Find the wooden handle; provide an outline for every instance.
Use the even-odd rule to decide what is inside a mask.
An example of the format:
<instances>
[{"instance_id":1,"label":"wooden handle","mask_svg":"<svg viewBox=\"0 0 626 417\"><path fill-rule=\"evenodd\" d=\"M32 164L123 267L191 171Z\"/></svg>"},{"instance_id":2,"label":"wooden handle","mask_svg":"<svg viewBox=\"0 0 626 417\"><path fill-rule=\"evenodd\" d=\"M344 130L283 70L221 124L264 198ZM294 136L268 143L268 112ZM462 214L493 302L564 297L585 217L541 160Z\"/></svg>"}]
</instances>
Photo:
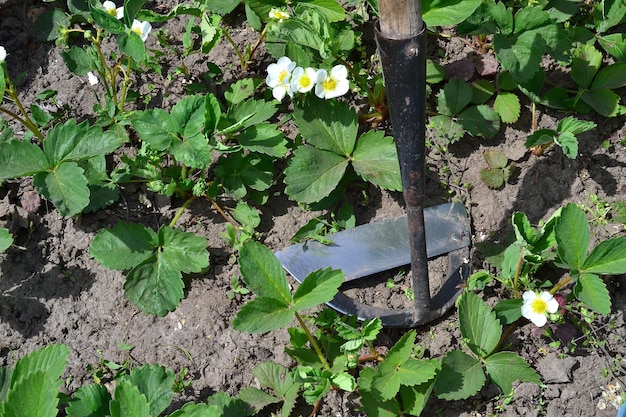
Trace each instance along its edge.
<instances>
[{"instance_id":1,"label":"wooden handle","mask_svg":"<svg viewBox=\"0 0 626 417\"><path fill-rule=\"evenodd\" d=\"M390 39L404 39L413 37L418 35L422 29L423 24L422 20L420 0L379 0L378 4L380 20L380 30L381 34Z\"/></svg>"}]
</instances>

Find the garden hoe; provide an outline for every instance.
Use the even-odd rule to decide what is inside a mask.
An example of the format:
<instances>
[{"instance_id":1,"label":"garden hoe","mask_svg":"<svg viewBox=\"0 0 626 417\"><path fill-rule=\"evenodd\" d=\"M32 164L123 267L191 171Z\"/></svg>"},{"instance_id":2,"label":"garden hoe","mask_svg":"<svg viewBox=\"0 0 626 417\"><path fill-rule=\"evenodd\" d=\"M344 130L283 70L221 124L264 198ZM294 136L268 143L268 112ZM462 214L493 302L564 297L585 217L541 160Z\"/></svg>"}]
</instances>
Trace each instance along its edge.
<instances>
[{"instance_id":1,"label":"garden hoe","mask_svg":"<svg viewBox=\"0 0 626 417\"><path fill-rule=\"evenodd\" d=\"M380 20L376 33L386 85L390 117L399 158L406 212L405 216L374 222L328 236L334 242L328 246L315 241L293 245L276 253L284 268L300 283L310 273L321 268L330 267L344 271L344 281L350 281L411 263L411 283L414 296L413 305L403 310L379 308L361 303L340 292L328 305L343 313L357 316L361 319L380 317L386 327L413 327L438 319L452 306L460 292L460 285L470 269L466 260L470 243L469 219L464 205L453 203L424 208L425 192L425 122L426 36L419 0L378 0ZM429 278L428 258L448 254L448 276ZM436 293L431 296L431 283Z\"/></svg>"}]
</instances>

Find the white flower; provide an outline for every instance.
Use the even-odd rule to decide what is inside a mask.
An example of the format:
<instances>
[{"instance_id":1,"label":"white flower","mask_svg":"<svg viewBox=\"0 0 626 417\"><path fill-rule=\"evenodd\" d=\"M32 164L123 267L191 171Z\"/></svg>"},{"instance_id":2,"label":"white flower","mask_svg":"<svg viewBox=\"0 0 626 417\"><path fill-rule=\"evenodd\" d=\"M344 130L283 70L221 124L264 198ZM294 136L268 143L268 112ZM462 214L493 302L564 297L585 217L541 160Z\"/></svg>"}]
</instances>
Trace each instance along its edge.
<instances>
[{"instance_id":1,"label":"white flower","mask_svg":"<svg viewBox=\"0 0 626 417\"><path fill-rule=\"evenodd\" d=\"M98 84L98 79L96 75L94 75L91 71L87 73L88 80L90 84L90 85L94 85Z\"/></svg>"},{"instance_id":2,"label":"white flower","mask_svg":"<svg viewBox=\"0 0 626 417\"><path fill-rule=\"evenodd\" d=\"M277 22L281 22L284 20L288 19L290 16L290 14L283 10L276 8L272 8L269 13L268 15L270 19L274 19L279 21Z\"/></svg>"},{"instance_id":3,"label":"white flower","mask_svg":"<svg viewBox=\"0 0 626 417\"><path fill-rule=\"evenodd\" d=\"M143 42L144 41L145 42L152 27L150 23L146 21L143 22L136 19L135 19L130 30L140 36Z\"/></svg>"},{"instance_id":4,"label":"white flower","mask_svg":"<svg viewBox=\"0 0 626 417\"><path fill-rule=\"evenodd\" d=\"M124 10L123 7L117 7L115 3L111 1L107 0L103 4L105 11L118 19L122 19L124 14Z\"/></svg>"},{"instance_id":5,"label":"white flower","mask_svg":"<svg viewBox=\"0 0 626 417\"><path fill-rule=\"evenodd\" d=\"M521 309L522 315L538 327L541 327L547 323L547 313L556 313L559 307L558 301L549 292L544 291L539 294L533 291L526 291L523 295L524 302Z\"/></svg>"},{"instance_id":6,"label":"white flower","mask_svg":"<svg viewBox=\"0 0 626 417\"><path fill-rule=\"evenodd\" d=\"M347 68L343 65L337 65L331 69L330 75L326 70L322 69L318 70L316 74L316 79L315 94L320 98L330 99L344 95L349 89L349 82L347 78Z\"/></svg>"},{"instance_id":7,"label":"white flower","mask_svg":"<svg viewBox=\"0 0 626 417\"><path fill-rule=\"evenodd\" d=\"M295 92L305 93L311 90L315 86L316 72L313 68L307 67L309 68L296 67L293 71L291 78L291 90Z\"/></svg>"},{"instance_id":8,"label":"white flower","mask_svg":"<svg viewBox=\"0 0 626 417\"><path fill-rule=\"evenodd\" d=\"M6 49L2 46L0 46L0 63L4 62L6 58L7 54Z\"/></svg>"},{"instance_id":9,"label":"white flower","mask_svg":"<svg viewBox=\"0 0 626 417\"><path fill-rule=\"evenodd\" d=\"M272 90L273 97L281 102L284 97L287 93L290 97L294 95L290 85L292 73L296 65L296 63L292 61L287 57L282 57L275 63L269 65L267 69L268 74L266 78L266 83Z\"/></svg>"}]
</instances>

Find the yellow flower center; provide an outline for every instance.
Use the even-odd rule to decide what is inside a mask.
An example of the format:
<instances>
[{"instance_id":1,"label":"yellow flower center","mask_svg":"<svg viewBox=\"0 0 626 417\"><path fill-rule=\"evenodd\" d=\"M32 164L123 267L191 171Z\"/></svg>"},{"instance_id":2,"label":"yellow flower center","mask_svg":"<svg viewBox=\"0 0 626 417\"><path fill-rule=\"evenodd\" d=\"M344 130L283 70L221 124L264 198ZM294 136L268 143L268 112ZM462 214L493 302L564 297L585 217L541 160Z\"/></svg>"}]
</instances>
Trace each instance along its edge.
<instances>
[{"instance_id":1,"label":"yellow flower center","mask_svg":"<svg viewBox=\"0 0 626 417\"><path fill-rule=\"evenodd\" d=\"M282 71L281 71L278 77L279 83L279 84L284 85L285 83L285 79L289 76L289 72L285 70L284 70Z\"/></svg>"},{"instance_id":2,"label":"yellow flower center","mask_svg":"<svg viewBox=\"0 0 626 417\"><path fill-rule=\"evenodd\" d=\"M132 31L141 37L142 35L142 31L140 27L134 27L136 28L132 28Z\"/></svg>"},{"instance_id":3,"label":"yellow flower center","mask_svg":"<svg viewBox=\"0 0 626 417\"><path fill-rule=\"evenodd\" d=\"M110 15L115 16L117 16L117 12L115 8L111 8L107 9L107 11Z\"/></svg>"},{"instance_id":4,"label":"yellow flower center","mask_svg":"<svg viewBox=\"0 0 626 417\"><path fill-rule=\"evenodd\" d=\"M308 88L311 84L311 80L308 76L304 75L300 78L299 82L301 87L304 88Z\"/></svg>"},{"instance_id":5,"label":"yellow flower center","mask_svg":"<svg viewBox=\"0 0 626 417\"><path fill-rule=\"evenodd\" d=\"M544 314L547 312L548 306L546 302L542 299L540 298L536 298L536 299L532 301L531 306L533 312L537 314Z\"/></svg>"},{"instance_id":6,"label":"yellow flower center","mask_svg":"<svg viewBox=\"0 0 626 417\"><path fill-rule=\"evenodd\" d=\"M329 77L322 82L322 86L325 91L333 91L336 89L338 82L335 78Z\"/></svg>"}]
</instances>

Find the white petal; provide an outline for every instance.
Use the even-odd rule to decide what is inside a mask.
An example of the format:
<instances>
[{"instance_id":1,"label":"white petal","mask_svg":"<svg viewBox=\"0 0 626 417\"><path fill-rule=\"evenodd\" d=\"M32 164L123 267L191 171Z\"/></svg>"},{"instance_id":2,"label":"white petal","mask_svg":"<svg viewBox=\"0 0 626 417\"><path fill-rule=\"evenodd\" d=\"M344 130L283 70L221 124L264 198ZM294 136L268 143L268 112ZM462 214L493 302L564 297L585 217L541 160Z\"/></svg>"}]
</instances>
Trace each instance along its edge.
<instances>
[{"instance_id":1,"label":"white petal","mask_svg":"<svg viewBox=\"0 0 626 417\"><path fill-rule=\"evenodd\" d=\"M116 18L118 19L122 19L124 15L124 10L123 5L122 7L118 7L116 10Z\"/></svg>"},{"instance_id":2,"label":"white petal","mask_svg":"<svg viewBox=\"0 0 626 417\"><path fill-rule=\"evenodd\" d=\"M559 308L559 304L557 300L553 298L551 300L547 302L547 311L550 313L555 313L557 312Z\"/></svg>"},{"instance_id":3,"label":"white petal","mask_svg":"<svg viewBox=\"0 0 626 417\"><path fill-rule=\"evenodd\" d=\"M316 74L316 76L315 78L317 83L320 83L324 81L328 76L328 74L326 70L324 69L319 69Z\"/></svg>"},{"instance_id":4,"label":"white petal","mask_svg":"<svg viewBox=\"0 0 626 417\"><path fill-rule=\"evenodd\" d=\"M2 46L0 46L0 63L4 62L6 58L7 54L6 49Z\"/></svg>"},{"instance_id":5,"label":"white petal","mask_svg":"<svg viewBox=\"0 0 626 417\"><path fill-rule=\"evenodd\" d=\"M273 97L278 100L281 101L282 101L284 97L287 92L287 90L285 87L281 86L276 86L278 87L273 88L272 93Z\"/></svg>"},{"instance_id":6,"label":"white petal","mask_svg":"<svg viewBox=\"0 0 626 417\"><path fill-rule=\"evenodd\" d=\"M535 326L540 327L544 326L547 322L547 318L545 315L541 314L534 314L530 319Z\"/></svg>"},{"instance_id":7,"label":"white petal","mask_svg":"<svg viewBox=\"0 0 626 417\"><path fill-rule=\"evenodd\" d=\"M87 74L89 83L92 85L96 85L98 84L98 80L97 76L92 73L93 72L88 72Z\"/></svg>"},{"instance_id":8,"label":"white petal","mask_svg":"<svg viewBox=\"0 0 626 417\"><path fill-rule=\"evenodd\" d=\"M323 87L320 83L317 83L315 87L315 95L320 98L325 98L325 91Z\"/></svg>"},{"instance_id":9,"label":"white petal","mask_svg":"<svg viewBox=\"0 0 626 417\"><path fill-rule=\"evenodd\" d=\"M533 291L527 291L523 293L523 299L525 302L529 302L537 298L537 294Z\"/></svg>"},{"instance_id":10,"label":"white petal","mask_svg":"<svg viewBox=\"0 0 626 417\"><path fill-rule=\"evenodd\" d=\"M346 79L348 74L347 69L344 65L337 65L331 69L331 75L333 78L340 79Z\"/></svg>"}]
</instances>

